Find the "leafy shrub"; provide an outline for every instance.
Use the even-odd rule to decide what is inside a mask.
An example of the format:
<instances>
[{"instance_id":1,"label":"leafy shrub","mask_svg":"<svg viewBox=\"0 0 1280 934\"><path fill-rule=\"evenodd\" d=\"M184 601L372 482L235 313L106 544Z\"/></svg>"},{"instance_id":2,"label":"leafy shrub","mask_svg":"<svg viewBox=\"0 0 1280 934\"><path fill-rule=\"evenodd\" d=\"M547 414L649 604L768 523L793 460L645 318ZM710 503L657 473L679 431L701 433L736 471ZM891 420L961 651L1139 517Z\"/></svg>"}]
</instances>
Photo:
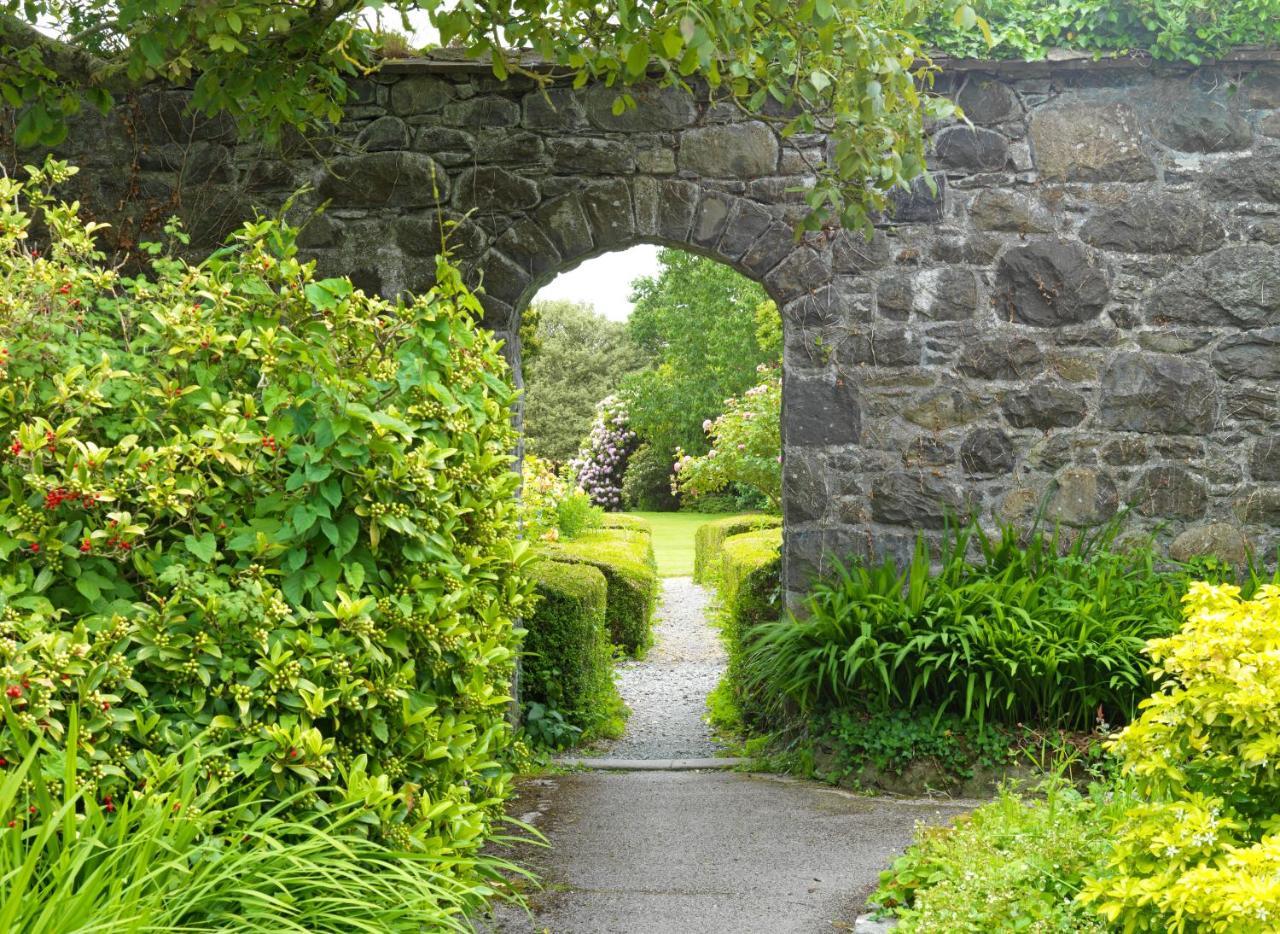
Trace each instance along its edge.
<instances>
[{"instance_id":1,"label":"leafy shrub","mask_svg":"<svg viewBox=\"0 0 1280 934\"><path fill-rule=\"evenodd\" d=\"M630 458L622 483L623 502L627 509L656 512L675 511L679 505L679 500L672 490L672 461L668 455L650 444L641 444Z\"/></svg>"},{"instance_id":2,"label":"leafy shrub","mask_svg":"<svg viewBox=\"0 0 1280 934\"><path fill-rule=\"evenodd\" d=\"M621 702L612 678L613 653L606 624L607 583L601 572L591 565L539 560L531 568L540 600L525 622L527 630L521 676L521 699L525 703L524 724L526 731L542 744L555 748L569 744L580 734L597 735L617 713ZM557 730L557 718L570 729Z\"/></svg>"},{"instance_id":3,"label":"leafy shrub","mask_svg":"<svg viewBox=\"0 0 1280 934\"><path fill-rule=\"evenodd\" d=\"M557 560L589 564L599 569L607 582L606 621L612 643L634 657L642 654L652 641L651 622L657 594L657 574L650 535L641 531L624 529L605 529L584 534L577 539L548 546L544 549L547 555Z\"/></svg>"},{"instance_id":4,"label":"leafy shrub","mask_svg":"<svg viewBox=\"0 0 1280 934\"><path fill-rule=\"evenodd\" d=\"M557 505L556 512L557 526L562 536L569 538L576 538L588 531L601 527L603 516L603 509L593 504L591 498L582 490L576 490L563 497Z\"/></svg>"},{"instance_id":5,"label":"leafy shrub","mask_svg":"<svg viewBox=\"0 0 1280 934\"><path fill-rule=\"evenodd\" d=\"M1185 597L1186 624L1175 636L1151 641L1148 649L1157 666L1158 691L1143 703L1143 714L1114 739L1123 774L1135 783L1140 799L1115 822L1115 845L1104 872L1090 882L1084 896L1105 917L1133 931L1270 932L1280 923L1280 751L1280 585L1262 585L1251 600L1242 600L1238 586L1194 583Z\"/></svg>"},{"instance_id":6,"label":"leafy shrub","mask_svg":"<svg viewBox=\"0 0 1280 934\"><path fill-rule=\"evenodd\" d=\"M464 918L503 884L497 873L515 868L490 857L470 857L447 868L369 838L363 823L369 813L396 807L400 796L387 776L370 776L364 757L354 759L344 773L343 787L319 789L334 805L321 813L290 797L277 798L260 784L236 779L236 789L208 776L219 768L220 751L191 747L147 762L146 773L131 775L141 786L100 796L64 748L37 743L8 765L0 784L0 929L28 934L68 934L75 931L293 932L342 932L368 930L407 934L425 931L471 931ZM75 749L81 737L74 718L65 745ZM481 880L464 885L459 876Z\"/></svg>"},{"instance_id":7,"label":"leafy shrub","mask_svg":"<svg viewBox=\"0 0 1280 934\"><path fill-rule=\"evenodd\" d=\"M953 19L952 8L938 7L917 30L925 45L959 57L1044 59L1051 49L1071 48L1104 54L1144 51L1159 59L1199 62L1244 45L1276 45L1280 40L1280 4L1275 0L1075 0L1048 4L1034 0L987 0L978 8L989 24L993 44L989 46L981 32Z\"/></svg>"},{"instance_id":8,"label":"leafy shrub","mask_svg":"<svg viewBox=\"0 0 1280 934\"><path fill-rule=\"evenodd\" d=\"M993 538L974 526L957 530L944 544L939 570L933 574L929 552L921 544L904 573L890 562L871 568L854 564L840 570L834 580L817 583L806 603L807 618L758 627L750 651L751 677L766 680L772 691L792 699L805 714L834 709L946 711L976 722L1030 723L1088 730L1100 716L1114 723L1130 720L1152 686L1142 648L1148 639L1169 634L1176 628L1181 575L1159 573L1151 548L1112 549L1113 528L1091 538L1079 537L1064 553L1056 536L1033 530L1025 546L1009 527ZM982 556L978 562L967 557L972 547Z\"/></svg>"},{"instance_id":9,"label":"leafy shrub","mask_svg":"<svg viewBox=\"0 0 1280 934\"><path fill-rule=\"evenodd\" d=\"M707 584L715 582L723 556L723 545L726 538L743 533L782 526L780 517L764 515L744 515L728 517L699 525L695 531L695 550L693 578L695 582Z\"/></svg>"},{"instance_id":10,"label":"leafy shrub","mask_svg":"<svg viewBox=\"0 0 1280 934\"><path fill-rule=\"evenodd\" d=\"M780 424L782 391L780 369L762 365L757 368L763 379L740 396L726 399L724 412L715 419L704 422L703 428L711 438L711 447L705 455L693 457L677 451L673 489L692 494L714 493L736 485L754 490L764 497L770 509L777 510L781 502L781 445Z\"/></svg>"},{"instance_id":11,"label":"leafy shrub","mask_svg":"<svg viewBox=\"0 0 1280 934\"><path fill-rule=\"evenodd\" d=\"M557 475L550 462L526 453L521 466L521 483L519 513L525 538L532 540L540 539L553 540L559 536L558 512L561 501L570 493L571 483Z\"/></svg>"},{"instance_id":12,"label":"leafy shrub","mask_svg":"<svg viewBox=\"0 0 1280 934\"><path fill-rule=\"evenodd\" d=\"M612 396L600 401L591 431L578 455L569 465L580 486L590 497L593 503L607 510L616 511L622 508L622 482L631 455L639 443L637 436L630 428L626 406L620 398Z\"/></svg>"},{"instance_id":13,"label":"leafy shrub","mask_svg":"<svg viewBox=\"0 0 1280 934\"><path fill-rule=\"evenodd\" d=\"M744 646L749 643L749 634L760 624L777 621L782 612L781 587L781 554L782 530L776 527L729 536L722 544L723 557L718 578L722 632L728 655L728 664L724 678L735 708L744 722L758 721L760 713L768 706L750 695L744 671Z\"/></svg>"},{"instance_id":14,"label":"leafy shrub","mask_svg":"<svg viewBox=\"0 0 1280 934\"><path fill-rule=\"evenodd\" d=\"M481 308L446 261L438 265L439 286L406 305L367 297L344 279L314 280L312 265L298 262L292 230L268 219L249 223L221 250L195 267L153 249L150 275L127 280L105 265L72 207L53 203L42 190L72 171L51 162L26 185L0 179L0 273L0 431L7 449L0 462L0 675L13 702L15 729L0 733L0 756L14 761L22 732L60 740L72 715L82 724L77 767L87 797L123 796L150 760L199 737L232 750L209 767L212 776L248 793L264 784L279 801L329 801L349 787L357 762L394 793L370 797L360 823L397 846L420 845L440 859L481 844L508 788L508 775L497 762L509 732L504 716L515 653L513 618L527 605L522 546L515 545L512 391L495 341L473 324ZM52 240L44 256L28 247L29 216L14 205L27 197Z\"/></svg>"},{"instance_id":15,"label":"leafy shrub","mask_svg":"<svg viewBox=\"0 0 1280 934\"><path fill-rule=\"evenodd\" d=\"M1100 787L1086 797L1059 780L1051 782L1043 799L1028 801L1007 790L969 815L958 817L953 827L922 827L915 842L881 877L881 884L869 901L896 912L903 934L950 934L957 931L1033 931L1060 934L1109 931L1105 922L1075 899L1087 874L1102 860L1109 844L1109 816L1123 808L1123 800Z\"/></svg>"}]
</instances>

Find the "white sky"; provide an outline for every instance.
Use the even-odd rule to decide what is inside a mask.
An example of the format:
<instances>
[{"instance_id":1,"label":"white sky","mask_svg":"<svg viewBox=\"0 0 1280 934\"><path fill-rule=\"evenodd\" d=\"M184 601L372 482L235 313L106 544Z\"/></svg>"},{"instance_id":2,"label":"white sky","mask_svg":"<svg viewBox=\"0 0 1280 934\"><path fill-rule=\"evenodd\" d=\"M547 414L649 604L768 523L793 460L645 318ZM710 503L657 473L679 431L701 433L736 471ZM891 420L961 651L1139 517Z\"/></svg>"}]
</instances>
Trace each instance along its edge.
<instances>
[{"instance_id":1,"label":"white sky","mask_svg":"<svg viewBox=\"0 0 1280 934\"><path fill-rule=\"evenodd\" d=\"M630 299L632 281L641 276L655 275L658 270L658 246L643 244L624 250L605 254L586 261L576 268L560 275L537 293L533 301L559 299L593 305L595 310L611 320L620 321L626 319L632 310Z\"/></svg>"}]
</instances>

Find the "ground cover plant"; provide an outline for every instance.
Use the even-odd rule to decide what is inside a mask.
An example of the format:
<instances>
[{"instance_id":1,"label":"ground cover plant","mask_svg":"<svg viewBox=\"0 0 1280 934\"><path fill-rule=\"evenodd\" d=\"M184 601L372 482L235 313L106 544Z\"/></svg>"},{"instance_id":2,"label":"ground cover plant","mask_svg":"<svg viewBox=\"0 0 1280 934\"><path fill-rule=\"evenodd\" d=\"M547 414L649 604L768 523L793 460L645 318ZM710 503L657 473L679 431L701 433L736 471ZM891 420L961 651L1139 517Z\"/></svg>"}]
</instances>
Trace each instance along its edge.
<instances>
[{"instance_id":1,"label":"ground cover plant","mask_svg":"<svg viewBox=\"0 0 1280 934\"><path fill-rule=\"evenodd\" d=\"M660 577L693 577L695 556L695 538L697 531L706 523L729 517L721 515L686 512L634 512L621 515L639 517L652 529L657 570Z\"/></svg>"},{"instance_id":2,"label":"ground cover plant","mask_svg":"<svg viewBox=\"0 0 1280 934\"><path fill-rule=\"evenodd\" d=\"M439 287L408 303L390 303L359 293L344 279L320 280L296 257L292 230L270 219L252 222L205 262L193 266L154 246L148 273L129 279L106 267L74 209L44 194L72 171L52 161L25 183L0 180L0 435L0 653L11 728L0 733L0 758L22 762L22 742L64 743L73 720L80 725L72 771L85 801L118 803L147 773L150 762L199 739L226 751L201 763L209 779L247 797L236 805L251 821L259 799L306 808L334 806L350 794L364 803L352 828L393 849L413 848L442 867L479 848L500 815L510 776L500 761L510 733L505 716L517 644L512 618L528 607L527 547L515 540L512 391L496 343L473 324L481 309L446 261L439 264ZM33 212L49 241L39 247L29 236ZM49 782L65 780L62 766L46 758ZM367 781L390 792L362 796Z\"/></svg>"},{"instance_id":3,"label":"ground cover plant","mask_svg":"<svg viewBox=\"0 0 1280 934\"><path fill-rule=\"evenodd\" d=\"M973 525L954 530L944 543L937 572L923 544L903 571L890 562L872 568L855 563L838 570L831 580L817 583L806 603L807 617L755 629L748 675L779 699L795 703L804 717L831 710L917 710L954 713L967 721L1047 725L1088 731L1100 722L1115 724L1129 721L1152 686L1143 649L1148 639L1170 635L1177 627L1185 573L1158 571L1153 549L1139 545L1113 548L1118 525L1078 538L1066 547L1055 532L1034 530L1025 541L1012 527L992 536Z\"/></svg>"}]
</instances>

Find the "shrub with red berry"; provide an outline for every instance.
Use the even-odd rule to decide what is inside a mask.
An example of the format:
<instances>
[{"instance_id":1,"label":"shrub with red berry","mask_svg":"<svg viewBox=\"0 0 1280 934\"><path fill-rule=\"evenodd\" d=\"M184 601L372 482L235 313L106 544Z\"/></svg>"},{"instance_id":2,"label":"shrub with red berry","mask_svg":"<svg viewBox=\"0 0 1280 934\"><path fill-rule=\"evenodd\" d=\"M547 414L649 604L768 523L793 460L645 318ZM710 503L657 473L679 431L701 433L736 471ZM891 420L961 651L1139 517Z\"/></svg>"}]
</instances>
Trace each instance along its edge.
<instances>
[{"instance_id":1,"label":"shrub with red berry","mask_svg":"<svg viewBox=\"0 0 1280 934\"><path fill-rule=\"evenodd\" d=\"M21 729L57 742L75 710L80 732L78 775L104 800L145 779L148 752L166 753L196 738L233 746L216 778L248 788L265 780L281 797L366 772L398 793L368 815L372 833L449 852L477 848L501 806L510 778L496 761L510 733L504 718L516 649L513 621L529 600L521 548L514 544L513 394L496 342L474 324L481 308L444 259L435 289L409 302L391 303L355 290L347 279L320 279L296 255L293 230L268 218L247 224L223 251L194 266L153 244L147 275L122 278L95 249L92 228L46 192L73 171L51 160L25 183L0 180L0 573L0 704ZM38 258L28 245L32 216L54 239ZM13 731L0 731L0 759L21 759Z\"/></svg>"}]
</instances>

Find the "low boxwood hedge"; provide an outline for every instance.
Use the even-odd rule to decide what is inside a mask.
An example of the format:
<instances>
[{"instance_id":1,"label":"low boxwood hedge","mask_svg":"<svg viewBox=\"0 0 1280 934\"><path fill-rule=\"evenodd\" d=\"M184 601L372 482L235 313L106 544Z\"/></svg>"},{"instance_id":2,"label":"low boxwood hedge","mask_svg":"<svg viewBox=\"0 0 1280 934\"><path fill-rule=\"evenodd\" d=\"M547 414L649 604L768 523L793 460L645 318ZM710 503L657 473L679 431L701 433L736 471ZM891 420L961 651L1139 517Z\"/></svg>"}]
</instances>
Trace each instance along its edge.
<instances>
[{"instance_id":1,"label":"low boxwood hedge","mask_svg":"<svg viewBox=\"0 0 1280 934\"><path fill-rule=\"evenodd\" d=\"M723 540L718 586L723 624L722 629L729 657L726 681L740 715L749 722L760 719L768 705L765 698L757 696L745 677L743 644L745 634L762 623L776 621L782 612L781 591L781 528L769 528L730 536Z\"/></svg>"},{"instance_id":2,"label":"low boxwood hedge","mask_svg":"<svg viewBox=\"0 0 1280 934\"><path fill-rule=\"evenodd\" d=\"M599 569L607 583L606 619L612 642L628 654L636 657L649 646L651 639L651 619L656 600L657 586L656 564L649 535L630 529L601 529L575 538L546 546L545 553L556 560L591 564Z\"/></svg>"},{"instance_id":3,"label":"low boxwood hedge","mask_svg":"<svg viewBox=\"0 0 1280 934\"><path fill-rule=\"evenodd\" d=\"M604 529L622 529L644 533L652 537L652 527L649 521L641 517L620 513L605 513L602 524Z\"/></svg>"},{"instance_id":4,"label":"low boxwood hedge","mask_svg":"<svg viewBox=\"0 0 1280 934\"><path fill-rule=\"evenodd\" d=\"M745 514L711 521L700 525L695 533L694 581L698 583L714 584L723 555L723 544L728 537L763 529L780 528L782 523L781 517L763 514Z\"/></svg>"},{"instance_id":5,"label":"low boxwood hedge","mask_svg":"<svg viewBox=\"0 0 1280 934\"><path fill-rule=\"evenodd\" d=\"M593 565L542 559L530 568L539 600L534 611L526 618L520 690L522 703L539 702L560 711L565 720L590 735L619 703L612 677L612 649L606 624L607 584L603 573Z\"/></svg>"}]
</instances>

